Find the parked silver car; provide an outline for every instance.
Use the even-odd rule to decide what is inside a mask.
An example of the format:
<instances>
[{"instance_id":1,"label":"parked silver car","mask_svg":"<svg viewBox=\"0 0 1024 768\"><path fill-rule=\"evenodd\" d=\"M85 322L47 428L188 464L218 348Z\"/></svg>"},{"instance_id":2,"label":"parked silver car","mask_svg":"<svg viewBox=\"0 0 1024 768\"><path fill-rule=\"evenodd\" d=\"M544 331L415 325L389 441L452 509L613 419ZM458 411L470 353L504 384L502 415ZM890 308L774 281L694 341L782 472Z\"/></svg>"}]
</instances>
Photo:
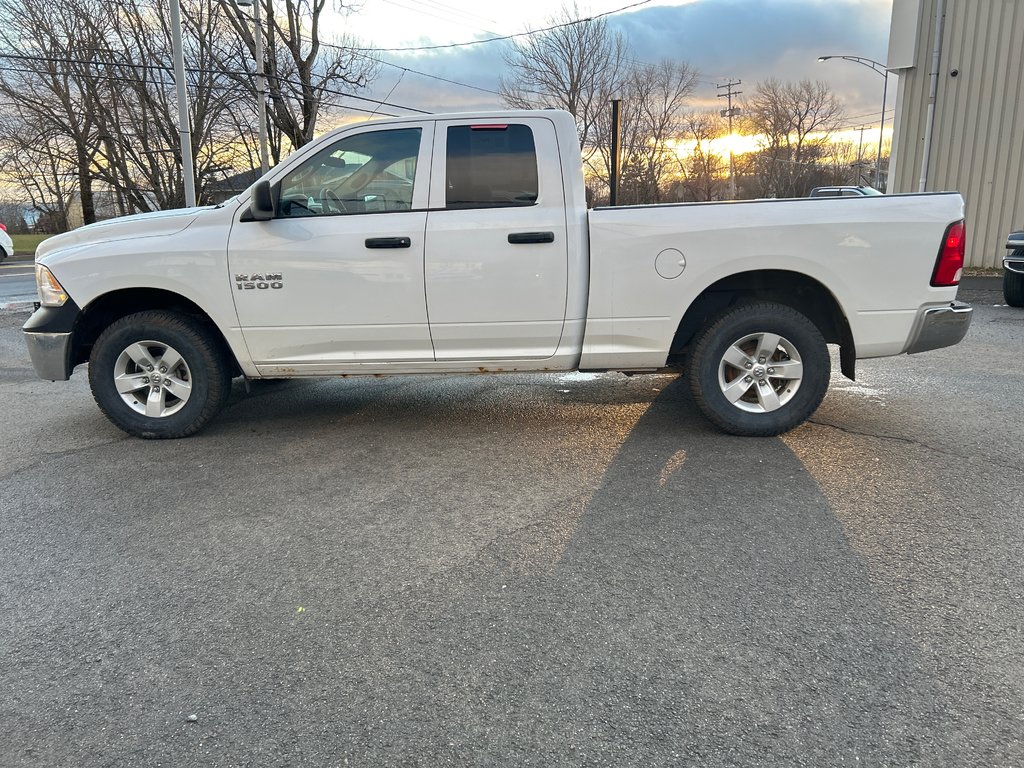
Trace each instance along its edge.
<instances>
[{"instance_id":1,"label":"parked silver car","mask_svg":"<svg viewBox=\"0 0 1024 768\"><path fill-rule=\"evenodd\" d=\"M850 197L873 196L882 195L883 193L871 187L865 186L830 186L816 187L811 190L809 197Z\"/></svg>"}]
</instances>

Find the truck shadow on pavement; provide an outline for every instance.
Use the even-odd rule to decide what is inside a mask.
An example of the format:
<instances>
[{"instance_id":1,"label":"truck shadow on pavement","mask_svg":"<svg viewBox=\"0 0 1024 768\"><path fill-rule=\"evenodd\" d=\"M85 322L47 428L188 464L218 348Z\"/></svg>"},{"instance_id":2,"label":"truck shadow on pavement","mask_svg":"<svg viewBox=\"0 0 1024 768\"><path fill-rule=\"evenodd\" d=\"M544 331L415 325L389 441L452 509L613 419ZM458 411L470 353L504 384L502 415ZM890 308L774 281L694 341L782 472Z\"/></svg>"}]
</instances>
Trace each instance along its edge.
<instances>
[{"instance_id":1,"label":"truck shadow on pavement","mask_svg":"<svg viewBox=\"0 0 1024 768\"><path fill-rule=\"evenodd\" d=\"M942 704L954 695L926 676L913 643L883 608L818 485L781 440L744 440L716 433L702 420L681 380L612 378L561 383L529 377L267 384L274 397L239 397L209 430L187 441L121 441L60 459L61 482L50 494L10 497L1 560L11 584L8 650L18 672L10 681L8 746L20 754L51 754L56 763L81 764L101 753L107 764L421 765L907 765L921 763L945 739ZM140 503L138 477L150 498L174 500L171 507ZM31 468L43 488L51 467Z\"/></svg>"},{"instance_id":2,"label":"truck shadow on pavement","mask_svg":"<svg viewBox=\"0 0 1024 768\"><path fill-rule=\"evenodd\" d=\"M406 657L399 677L422 676L419 703L396 718L381 710L390 730L402 731L418 711L431 711L478 746L503 736L494 753L543 764L577 759L603 764L658 764L705 760L713 764L837 765L857 758L864 764L912 764L922 759L921 740L937 737L936 690L919 676L914 644L902 636L877 600L866 572L813 479L781 440L746 440L716 433L699 415L681 379L659 395L629 432L578 520L562 554L550 571L522 567L546 532L557 538L558 521L542 522L502 536L461 574L472 586L441 610L426 611L401 640L377 637L366 646L382 648L381 658Z\"/></svg>"},{"instance_id":3,"label":"truck shadow on pavement","mask_svg":"<svg viewBox=\"0 0 1024 768\"><path fill-rule=\"evenodd\" d=\"M571 415L574 403L593 416L592 405L642 408L588 496L585 486L566 496L542 491L551 478L541 469L530 479L515 468L527 449L501 428L501 449L477 436L495 425L525 428L544 449L545 392L533 389L525 413L515 395L492 392L515 384L464 380L449 397L445 382L424 386L404 379L386 386L386 403L375 402L373 387L347 394L327 418L351 418L348 430L380 429L389 445L398 432L431 453L442 494L430 502L454 530L426 530L442 569L375 598L371 615L344 625L354 634L371 680L347 688L355 717L386 742L361 741L353 756L374 763L421 759L542 765L581 761L602 764L658 764L706 760L713 764L911 764L922 760L922 744L941 740L941 692L922 674L915 647L880 603L864 567L814 480L781 439L744 440L719 433L704 422L681 379L670 381L656 397L607 380L577 385L557 404L562 434L556 449L588 453L599 438ZM491 540L462 558L453 556L481 498L498 503ZM419 505L416 499L391 499L391 511L400 518ZM393 454L380 459L380 472L404 473L403 462ZM459 474L458 460L484 455L483 467ZM553 459L548 473L574 469ZM479 402L489 396L502 403L497 410ZM376 691L401 691L400 697L377 698ZM425 438L423 428L442 433L436 442ZM489 498L479 486L499 489Z\"/></svg>"}]
</instances>

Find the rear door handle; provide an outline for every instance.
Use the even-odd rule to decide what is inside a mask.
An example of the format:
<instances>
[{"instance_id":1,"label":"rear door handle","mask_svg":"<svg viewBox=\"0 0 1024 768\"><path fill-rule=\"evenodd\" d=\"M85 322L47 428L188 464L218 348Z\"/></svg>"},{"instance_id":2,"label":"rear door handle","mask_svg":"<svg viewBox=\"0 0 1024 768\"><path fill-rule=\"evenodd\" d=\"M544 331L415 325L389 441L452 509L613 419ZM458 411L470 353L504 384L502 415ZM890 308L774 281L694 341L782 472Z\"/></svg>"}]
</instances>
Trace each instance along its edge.
<instances>
[{"instance_id":1,"label":"rear door handle","mask_svg":"<svg viewBox=\"0 0 1024 768\"><path fill-rule=\"evenodd\" d=\"M365 240L365 247L371 249L398 248L411 248L411 239L408 237L379 237L377 238L369 238Z\"/></svg>"},{"instance_id":2,"label":"rear door handle","mask_svg":"<svg viewBox=\"0 0 1024 768\"><path fill-rule=\"evenodd\" d=\"M527 244L550 243L554 242L554 233L549 231L543 232L530 232L510 233L507 239L510 244Z\"/></svg>"}]
</instances>

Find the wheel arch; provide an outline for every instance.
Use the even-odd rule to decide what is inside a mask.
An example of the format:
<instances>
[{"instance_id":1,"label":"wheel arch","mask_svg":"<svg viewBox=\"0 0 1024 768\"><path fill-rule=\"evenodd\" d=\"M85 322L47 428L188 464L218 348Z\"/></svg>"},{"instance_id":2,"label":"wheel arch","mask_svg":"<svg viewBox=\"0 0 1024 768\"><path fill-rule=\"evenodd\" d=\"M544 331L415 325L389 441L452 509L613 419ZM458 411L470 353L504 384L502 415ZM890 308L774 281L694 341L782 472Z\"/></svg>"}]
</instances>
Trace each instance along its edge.
<instances>
[{"instance_id":1,"label":"wheel arch","mask_svg":"<svg viewBox=\"0 0 1024 768\"><path fill-rule=\"evenodd\" d=\"M138 312L150 310L162 310L174 312L190 317L200 322L209 330L220 346L233 376L241 375L241 369L237 359L222 331L205 310L193 301L175 292L156 288L127 288L112 291L95 298L83 309L75 324L72 334L70 368L88 361L94 344L105 328L123 317Z\"/></svg>"},{"instance_id":2,"label":"wheel arch","mask_svg":"<svg viewBox=\"0 0 1024 768\"><path fill-rule=\"evenodd\" d=\"M753 270L727 276L708 286L691 304L680 321L670 347L669 362L674 365L684 362L699 331L724 312L739 304L766 301L784 304L803 314L816 325L827 343L839 344L842 373L850 379L855 379L856 351L852 331L842 307L831 291L819 281L803 273L785 270Z\"/></svg>"}]
</instances>

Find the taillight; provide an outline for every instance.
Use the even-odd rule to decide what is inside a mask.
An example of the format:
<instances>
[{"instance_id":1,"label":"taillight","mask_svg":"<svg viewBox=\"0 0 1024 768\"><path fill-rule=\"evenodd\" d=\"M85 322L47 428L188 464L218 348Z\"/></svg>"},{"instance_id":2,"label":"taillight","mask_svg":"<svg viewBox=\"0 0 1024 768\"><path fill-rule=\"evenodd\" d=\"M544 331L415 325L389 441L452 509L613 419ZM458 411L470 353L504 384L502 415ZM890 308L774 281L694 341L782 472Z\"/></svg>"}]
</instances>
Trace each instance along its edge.
<instances>
[{"instance_id":1,"label":"taillight","mask_svg":"<svg viewBox=\"0 0 1024 768\"><path fill-rule=\"evenodd\" d=\"M960 220L949 225L945 232L942 244L931 280L931 287L949 287L958 285L963 271L965 255L965 228L964 221Z\"/></svg>"},{"instance_id":2,"label":"taillight","mask_svg":"<svg viewBox=\"0 0 1024 768\"><path fill-rule=\"evenodd\" d=\"M7 230L7 228L5 224L1 223L0 224L0 230L4 231L5 233Z\"/></svg>"}]
</instances>

